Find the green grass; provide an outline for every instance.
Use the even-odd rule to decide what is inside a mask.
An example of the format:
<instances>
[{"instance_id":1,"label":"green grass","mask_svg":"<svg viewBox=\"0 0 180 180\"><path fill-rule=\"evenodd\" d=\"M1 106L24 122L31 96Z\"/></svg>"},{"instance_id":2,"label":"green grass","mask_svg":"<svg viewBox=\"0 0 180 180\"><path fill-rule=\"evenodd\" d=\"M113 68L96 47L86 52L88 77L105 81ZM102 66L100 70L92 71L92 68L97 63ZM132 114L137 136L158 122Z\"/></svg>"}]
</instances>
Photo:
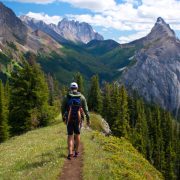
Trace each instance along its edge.
<instances>
[{"instance_id":1,"label":"green grass","mask_svg":"<svg viewBox=\"0 0 180 180\"><path fill-rule=\"evenodd\" d=\"M91 113L91 127L94 131L95 130L102 132L104 131L104 128L101 121L101 116L97 114L93 113Z\"/></svg>"},{"instance_id":2,"label":"green grass","mask_svg":"<svg viewBox=\"0 0 180 180\"><path fill-rule=\"evenodd\" d=\"M91 131L84 130L82 133L82 140L85 148L84 165L84 170L83 175L85 180L110 180L114 179L123 180L158 180L163 179L161 173L154 168L132 145L129 141L123 138L119 138L112 136L107 137L97 131ZM102 131L103 127L101 125L101 117L95 114L91 114L92 123L92 127Z\"/></svg>"},{"instance_id":3,"label":"green grass","mask_svg":"<svg viewBox=\"0 0 180 180\"><path fill-rule=\"evenodd\" d=\"M48 127L35 130L29 132L20 136L14 137L4 143L0 144L0 179L6 180L17 179L27 179L25 180L34 179L57 179L57 177L60 173L61 168L63 165L66 154L66 136L65 127L62 122Z\"/></svg>"},{"instance_id":4,"label":"green grass","mask_svg":"<svg viewBox=\"0 0 180 180\"><path fill-rule=\"evenodd\" d=\"M4 143L0 144L0 179L7 180L16 179L14 180L24 179L28 180L33 179L40 179L55 180L59 176L67 154L66 133L66 128L59 118L58 118L55 123L48 127L34 130L20 136L14 137ZM142 155L136 151L128 141L122 138L120 139L112 136L106 137L103 134L93 130L82 129L82 141L84 145L84 158L83 176L85 180L109 180L117 179L128 180L141 180L145 179L150 180L163 179L160 173L144 159ZM95 129L102 130L100 116L95 114L91 114L92 126Z\"/></svg>"},{"instance_id":5,"label":"green grass","mask_svg":"<svg viewBox=\"0 0 180 180\"><path fill-rule=\"evenodd\" d=\"M83 174L85 180L110 180L114 179L123 180L158 180L163 179L162 175L145 159L143 157L126 139L122 138L120 139L112 136L106 137L98 132L85 131L82 136L85 149L84 166L84 170Z\"/></svg>"}]
</instances>

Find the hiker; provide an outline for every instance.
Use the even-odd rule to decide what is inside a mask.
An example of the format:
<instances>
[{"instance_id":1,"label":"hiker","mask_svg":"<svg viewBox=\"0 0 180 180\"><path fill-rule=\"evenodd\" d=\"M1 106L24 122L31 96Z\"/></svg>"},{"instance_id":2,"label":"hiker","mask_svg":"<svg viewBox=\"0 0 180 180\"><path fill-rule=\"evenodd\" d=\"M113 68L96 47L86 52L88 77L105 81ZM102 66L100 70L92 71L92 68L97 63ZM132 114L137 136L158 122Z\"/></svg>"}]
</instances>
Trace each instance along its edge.
<instances>
[{"instance_id":1,"label":"hiker","mask_svg":"<svg viewBox=\"0 0 180 180\"><path fill-rule=\"evenodd\" d=\"M68 139L67 137L68 151L68 155L67 157L70 161L72 157L77 157L79 154L80 134L80 130L82 125L82 120L84 117L84 113L86 116L87 123L88 127L90 124L90 120L89 116L87 103L85 97L79 92L78 91L78 84L74 82L73 81L70 85L70 91L65 97L62 104L62 110L61 108L63 119L63 120L66 124L67 128ZM75 153L73 156L73 151L74 141L75 140Z\"/></svg>"}]
</instances>

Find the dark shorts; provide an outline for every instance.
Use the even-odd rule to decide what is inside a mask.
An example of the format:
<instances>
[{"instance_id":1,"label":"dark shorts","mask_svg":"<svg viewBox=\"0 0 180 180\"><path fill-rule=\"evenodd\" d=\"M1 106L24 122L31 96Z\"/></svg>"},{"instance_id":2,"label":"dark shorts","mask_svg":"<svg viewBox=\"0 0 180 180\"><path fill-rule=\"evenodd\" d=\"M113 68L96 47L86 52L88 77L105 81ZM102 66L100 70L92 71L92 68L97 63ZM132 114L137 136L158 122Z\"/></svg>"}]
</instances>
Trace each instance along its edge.
<instances>
[{"instance_id":1,"label":"dark shorts","mask_svg":"<svg viewBox=\"0 0 180 180\"><path fill-rule=\"evenodd\" d=\"M67 131L68 135L79 134L80 134L81 126L81 124L77 121L79 120L73 120L69 122L67 126Z\"/></svg>"}]
</instances>

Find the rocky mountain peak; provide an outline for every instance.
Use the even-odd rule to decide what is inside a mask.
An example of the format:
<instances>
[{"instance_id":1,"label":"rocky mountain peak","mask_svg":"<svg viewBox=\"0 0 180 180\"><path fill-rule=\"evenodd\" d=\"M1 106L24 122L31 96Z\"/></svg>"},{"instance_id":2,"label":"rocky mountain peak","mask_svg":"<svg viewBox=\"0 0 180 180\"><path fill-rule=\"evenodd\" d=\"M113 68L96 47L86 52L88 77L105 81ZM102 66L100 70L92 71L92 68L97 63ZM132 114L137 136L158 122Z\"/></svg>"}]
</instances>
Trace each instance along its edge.
<instances>
[{"instance_id":1,"label":"rocky mountain peak","mask_svg":"<svg viewBox=\"0 0 180 180\"><path fill-rule=\"evenodd\" d=\"M30 17L26 15L21 15L19 18L24 22L27 24L32 23L36 24L40 24L45 25L45 22L41 20L38 20L34 18Z\"/></svg>"},{"instance_id":2,"label":"rocky mountain peak","mask_svg":"<svg viewBox=\"0 0 180 180\"><path fill-rule=\"evenodd\" d=\"M156 23L162 24L166 24L163 18L159 17L158 16Z\"/></svg>"},{"instance_id":3,"label":"rocky mountain peak","mask_svg":"<svg viewBox=\"0 0 180 180\"><path fill-rule=\"evenodd\" d=\"M57 28L58 33L66 39L77 43L78 42L83 43L87 43L92 40L96 39L97 40L103 40L103 36L102 36L93 30L93 29L88 23L76 21L74 20L68 20L67 18L63 18L57 25L58 29Z\"/></svg>"},{"instance_id":4,"label":"rocky mountain peak","mask_svg":"<svg viewBox=\"0 0 180 180\"><path fill-rule=\"evenodd\" d=\"M159 38L170 37L175 37L175 32L170 28L169 24L166 23L163 18L159 17L158 17L156 22L149 35L150 36L157 39Z\"/></svg>"},{"instance_id":5,"label":"rocky mountain peak","mask_svg":"<svg viewBox=\"0 0 180 180\"><path fill-rule=\"evenodd\" d=\"M156 103L160 105L164 108L169 110L174 113L176 118L180 112L180 41L176 37L174 31L170 27L160 16L149 34L145 37L138 40L133 44L139 44L141 48L135 53L134 58L136 61L135 65L130 68L123 74L122 81L126 85L127 89L131 89L135 90L148 101Z\"/></svg>"}]
</instances>

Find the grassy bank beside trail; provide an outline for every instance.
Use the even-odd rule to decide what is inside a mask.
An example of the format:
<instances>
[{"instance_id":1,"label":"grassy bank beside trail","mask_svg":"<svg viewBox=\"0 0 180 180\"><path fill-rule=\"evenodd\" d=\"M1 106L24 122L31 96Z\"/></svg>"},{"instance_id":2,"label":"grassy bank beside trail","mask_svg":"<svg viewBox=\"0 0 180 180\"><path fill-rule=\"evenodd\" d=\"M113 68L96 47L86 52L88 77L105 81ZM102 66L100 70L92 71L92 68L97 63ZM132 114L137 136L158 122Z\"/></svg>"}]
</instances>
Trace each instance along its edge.
<instances>
[{"instance_id":1,"label":"grassy bank beside trail","mask_svg":"<svg viewBox=\"0 0 180 180\"><path fill-rule=\"evenodd\" d=\"M159 180L164 179L161 173L154 168L132 145L129 141L124 138L119 138L112 136L107 137L97 131L83 130L82 135L82 140L85 148L84 163L84 170L83 175L85 180L116 180L114 179L121 180ZM98 123L99 115L93 114L94 120L92 120L93 126L97 123L99 128L101 123Z\"/></svg>"},{"instance_id":2,"label":"grassy bank beside trail","mask_svg":"<svg viewBox=\"0 0 180 180\"><path fill-rule=\"evenodd\" d=\"M85 149L84 164L84 171L83 175L85 180L110 180L114 179L121 180L159 180L163 179L161 173L154 168L126 139L122 138L120 139L112 136L106 137L98 132L84 131L82 138L84 145Z\"/></svg>"},{"instance_id":3,"label":"grassy bank beside trail","mask_svg":"<svg viewBox=\"0 0 180 180\"><path fill-rule=\"evenodd\" d=\"M51 180L56 179L59 174L64 162L67 152L65 127L62 123L58 123L47 127L31 131L24 134L20 136L14 137L4 143L0 144L0 179L6 180L24 179L28 180L43 179Z\"/></svg>"}]
</instances>

